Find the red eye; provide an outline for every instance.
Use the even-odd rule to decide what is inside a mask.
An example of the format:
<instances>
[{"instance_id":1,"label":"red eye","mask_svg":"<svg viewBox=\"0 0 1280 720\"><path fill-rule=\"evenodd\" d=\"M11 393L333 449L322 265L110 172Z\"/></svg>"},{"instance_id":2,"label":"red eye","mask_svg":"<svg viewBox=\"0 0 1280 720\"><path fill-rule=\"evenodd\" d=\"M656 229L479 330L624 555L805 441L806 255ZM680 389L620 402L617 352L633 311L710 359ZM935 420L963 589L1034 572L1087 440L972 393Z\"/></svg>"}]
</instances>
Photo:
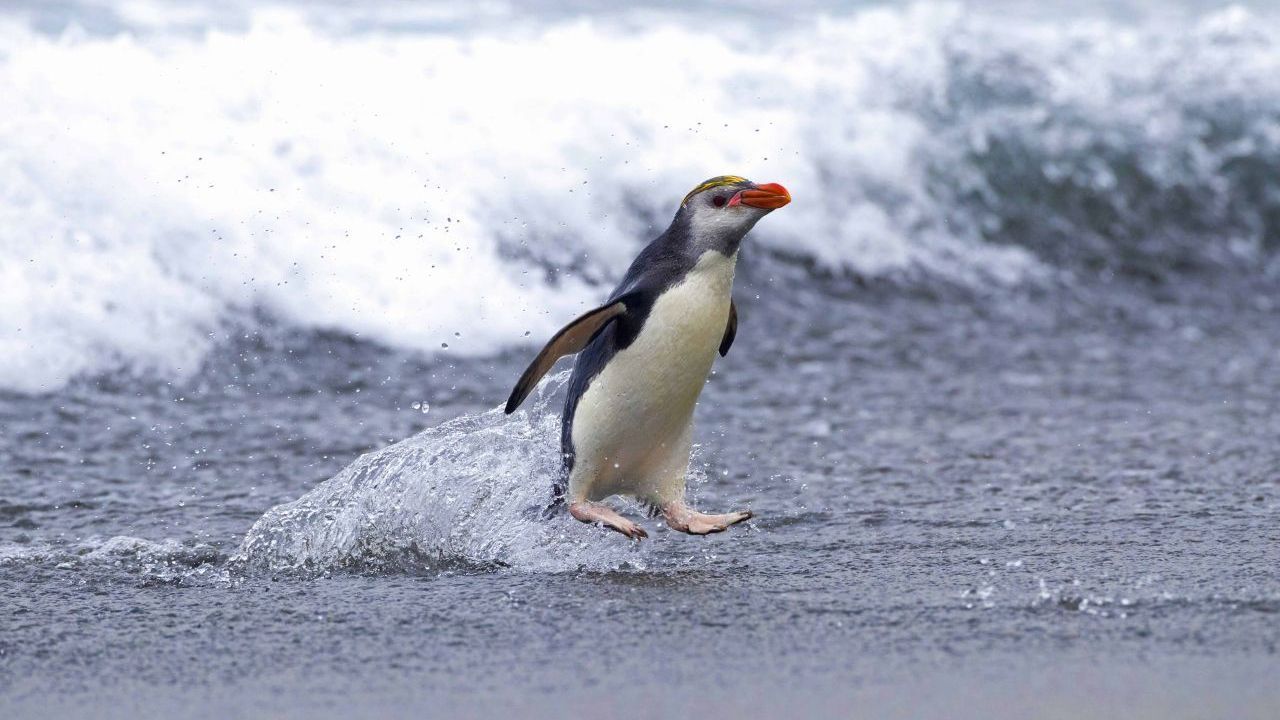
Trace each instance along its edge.
<instances>
[{"instance_id":1,"label":"red eye","mask_svg":"<svg viewBox=\"0 0 1280 720\"><path fill-rule=\"evenodd\" d=\"M722 207L726 204L727 200L724 196L718 195L712 199L713 204L717 207Z\"/></svg>"}]
</instances>

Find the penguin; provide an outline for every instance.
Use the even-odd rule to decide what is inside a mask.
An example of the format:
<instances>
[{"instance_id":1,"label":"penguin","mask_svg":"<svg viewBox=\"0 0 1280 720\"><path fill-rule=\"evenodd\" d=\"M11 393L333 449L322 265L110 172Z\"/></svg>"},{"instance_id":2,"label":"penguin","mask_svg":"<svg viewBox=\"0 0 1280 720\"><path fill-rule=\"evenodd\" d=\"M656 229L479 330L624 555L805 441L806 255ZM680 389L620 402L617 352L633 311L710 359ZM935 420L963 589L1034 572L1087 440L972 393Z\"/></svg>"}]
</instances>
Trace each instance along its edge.
<instances>
[{"instance_id":1,"label":"penguin","mask_svg":"<svg viewBox=\"0 0 1280 720\"><path fill-rule=\"evenodd\" d=\"M512 414L559 358L577 353L563 410L561 439L564 473L556 480L554 508L567 503L570 515L580 521L609 528L633 539L647 538L645 529L601 502L611 495L628 495L663 517L671 529L697 536L720 532L753 516L749 510L718 514L704 514L689 507L684 496L692 440L694 408L717 355L725 356L734 341L739 317L731 294L738 252L743 238L763 216L790 203L789 191L777 183L756 184L737 176L718 176L701 183L684 197L669 227L640 252L605 303L581 315L557 332L531 362L512 390L504 411Z\"/></svg>"}]
</instances>

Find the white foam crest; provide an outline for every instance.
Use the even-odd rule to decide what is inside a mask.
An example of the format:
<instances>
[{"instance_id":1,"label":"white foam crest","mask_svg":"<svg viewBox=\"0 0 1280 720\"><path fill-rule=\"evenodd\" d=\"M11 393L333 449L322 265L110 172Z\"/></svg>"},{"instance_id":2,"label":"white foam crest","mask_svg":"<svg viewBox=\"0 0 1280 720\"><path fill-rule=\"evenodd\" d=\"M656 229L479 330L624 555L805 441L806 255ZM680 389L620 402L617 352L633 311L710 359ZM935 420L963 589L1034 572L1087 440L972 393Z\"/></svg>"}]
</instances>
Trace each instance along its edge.
<instances>
[{"instance_id":1,"label":"white foam crest","mask_svg":"<svg viewBox=\"0 0 1280 720\"><path fill-rule=\"evenodd\" d=\"M796 202L755 230L751 243L810 260L824 269L882 275L924 271L965 283L1016 282L1044 271L1030 253L999 233L1012 209L999 201L1002 167L987 167L992 142L1027 141L1030 200L1059 192L1054 173L1067 173L1069 192L1111 172L1089 149L1116 136L1147 143L1160 182L1226 187L1221 204L1242 202L1214 165L1187 169L1177 152L1196 131L1176 115L1185 99L1218 93L1223 105L1279 93L1270 77L1280 53L1250 32L1251 15L1240 9L1214 15L1192 28L1138 32L1103 22L1067 25L1019 19L985 20L954 5L926 3L769 28L698 16L649 16L644 25L571 19L536 25L524 18L441 34L373 29L340 34L316 29L300 11L253 10L247 30L96 35L71 30L55 38L0 20L0 318L0 387L35 392L57 388L76 376L123 367L180 378L197 370L220 326L257 310L301 327L337 329L392 345L475 356L545 336L601 295L643 242L664 227L683 192L704 177L727 172L788 185ZM1037 221L1072 231L1073 195L1065 208L1026 211ZM1261 124L1241 141L1269 146L1275 140ZM1173 123L1146 134L1133 122L1142 116ZM1144 206L1118 194L1116 213ZM1264 230L1268 208L1250 214ZM1144 116L1144 102L1163 112Z\"/></svg>"},{"instance_id":2,"label":"white foam crest","mask_svg":"<svg viewBox=\"0 0 1280 720\"><path fill-rule=\"evenodd\" d=\"M0 126L0 290L0 386L31 392L56 388L75 376L120 366L180 377L196 370L220 324L256 308L300 326L336 328L395 345L468 354L489 353L531 332L543 337L601 292L591 284L619 274L640 244L664 224L685 189L706 176L730 171L789 183L802 203L770 230L775 244L833 265L850 263L871 271L917 262L921 255L867 202L833 214L809 157L824 130L807 119L813 88L805 73L821 56L787 69L805 39L797 36L766 52L750 51L701 30L663 26L636 34L581 21L458 37L369 33L337 38L314 30L293 13L263 12L244 33L106 38L70 32L53 39L14 24L4 25L0 75L6 110ZM858 130L842 148L889 173L900 172L872 135ZM550 285L544 275L555 266L575 269Z\"/></svg>"},{"instance_id":3,"label":"white foam crest","mask_svg":"<svg viewBox=\"0 0 1280 720\"><path fill-rule=\"evenodd\" d=\"M447 422L403 441L364 456L299 499L270 509L249 531L229 566L235 572L324 572L342 569L401 571L506 567L526 571L612 570L646 566L647 550L614 534L576 522L564 512L547 513L553 480L560 474L559 407L550 401L569 376L565 371L543 383L526 408L506 417L501 408Z\"/></svg>"}]
</instances>

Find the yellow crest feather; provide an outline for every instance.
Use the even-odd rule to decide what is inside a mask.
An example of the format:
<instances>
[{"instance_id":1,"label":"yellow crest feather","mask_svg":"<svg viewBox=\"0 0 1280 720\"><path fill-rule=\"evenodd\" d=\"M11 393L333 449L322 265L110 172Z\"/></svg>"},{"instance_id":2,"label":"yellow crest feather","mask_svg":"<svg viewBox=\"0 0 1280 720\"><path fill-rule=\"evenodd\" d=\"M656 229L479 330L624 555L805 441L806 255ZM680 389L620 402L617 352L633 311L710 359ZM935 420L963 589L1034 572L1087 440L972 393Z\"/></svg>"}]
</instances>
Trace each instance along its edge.
<instances>
[{"instance_id":1,"label":"yellow crest feather","mask_svg":"<svg viewBox=\"0 0 1280 720\"><path fill-rule=\"evenodd\" d=\"M738 176L727 175L723 176L718 176L707 180L698 185L686 195L682 201L681 206L685 206L693 196L705 190L715 187L748 182L745 178Z\"/></svg>"}]
</instances>

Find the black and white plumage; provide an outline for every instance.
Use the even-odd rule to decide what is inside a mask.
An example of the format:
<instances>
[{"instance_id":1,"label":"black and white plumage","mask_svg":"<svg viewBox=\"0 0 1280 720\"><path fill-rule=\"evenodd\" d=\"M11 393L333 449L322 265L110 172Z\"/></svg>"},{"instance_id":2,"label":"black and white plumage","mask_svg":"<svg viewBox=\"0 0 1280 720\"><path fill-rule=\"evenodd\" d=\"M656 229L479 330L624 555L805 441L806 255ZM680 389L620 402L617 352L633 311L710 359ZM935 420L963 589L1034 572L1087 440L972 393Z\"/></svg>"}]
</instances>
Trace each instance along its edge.
<instances>
[{"instance_id":1,"label":"black and white plumage","mask_svg":"<svg viewBox=\"0 0 1280 720\"><path fill-rule=\"evenodd\" d=\"M686 196L668 229L642 250L606 302L573 321L553 337L527 369L511 394L506 410L512 413L560 356L578 353L568 390L562 422L562 445L566 472L556 496L568 501L572 515L583 521L600 523L632 537L645 537L645 530L598 502L613 494L627 494L659 510L674 529L697 534L715 533L751 516L746 512L707 516L689 509L683 501L692 435L693 411L716 354L726 355L736 334L737 316L731 293L738 250L743 237L761 217L791 201L787 190L776 184L757 185L739 176L722 176L703 182Z\"/></svg>"}]
</instances>

